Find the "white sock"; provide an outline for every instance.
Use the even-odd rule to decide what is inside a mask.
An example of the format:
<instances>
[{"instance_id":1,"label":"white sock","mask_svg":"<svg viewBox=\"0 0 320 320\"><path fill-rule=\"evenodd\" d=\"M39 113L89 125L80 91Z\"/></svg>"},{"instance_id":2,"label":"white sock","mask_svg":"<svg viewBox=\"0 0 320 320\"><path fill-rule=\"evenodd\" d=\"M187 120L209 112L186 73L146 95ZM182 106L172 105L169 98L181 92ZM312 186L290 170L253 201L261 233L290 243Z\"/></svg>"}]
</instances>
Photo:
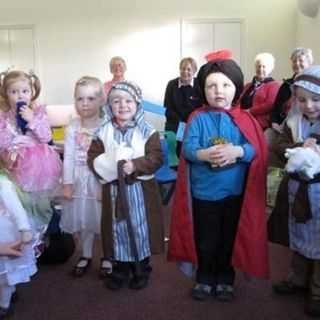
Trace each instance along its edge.
<instances>
[{"instance_id":1,"label":"white sock","mask_svg":"<svg viewBox=\"0 0 320 320\"><path fill-rule=\"evenodd\" d=\"M81 242L82 248L82 256L86 258L92 258L93 247L95 236L94 232L82 231L80 235Z\"/></svg>"}]
</instances>

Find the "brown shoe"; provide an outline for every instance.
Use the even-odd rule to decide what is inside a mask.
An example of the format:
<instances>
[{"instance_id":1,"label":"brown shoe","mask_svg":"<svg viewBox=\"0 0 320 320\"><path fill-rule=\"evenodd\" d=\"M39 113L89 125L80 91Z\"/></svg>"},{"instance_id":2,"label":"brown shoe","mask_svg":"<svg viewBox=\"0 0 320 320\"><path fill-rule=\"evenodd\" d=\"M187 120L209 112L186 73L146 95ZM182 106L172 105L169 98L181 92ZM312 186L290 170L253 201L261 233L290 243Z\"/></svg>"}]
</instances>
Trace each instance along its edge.
<instances>
[{"instance_id":1,"label":"brown shoe","mask_svg":"<svg viewBox=\"0 0 320 320\"><path fill-rule=\"evenodd\" d=\"M286 280L283 280L279 282L272 285L273 292L280 295L291 295L295 294L304 293L307 291L307 288L300 286L297 285L290 281Z\"/></svg>"}]
</instances>

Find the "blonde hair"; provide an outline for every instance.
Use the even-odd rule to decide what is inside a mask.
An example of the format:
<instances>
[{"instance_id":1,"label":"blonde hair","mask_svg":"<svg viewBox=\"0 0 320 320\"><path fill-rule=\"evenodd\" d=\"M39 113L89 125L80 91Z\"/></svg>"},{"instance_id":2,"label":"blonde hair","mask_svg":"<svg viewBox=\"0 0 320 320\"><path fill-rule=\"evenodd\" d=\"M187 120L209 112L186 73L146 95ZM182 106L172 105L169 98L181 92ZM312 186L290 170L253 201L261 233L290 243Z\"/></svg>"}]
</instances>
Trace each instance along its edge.
<instances>
[{"instance_id":1,"label":"blonde hair","mask_svg":"<svg viewBox=\"0 0 320 320\"><path fill-rule=\"evenodd\" d=\"M190 64L195 74L197 70L197 65L195 60L191 57L185 57L187 58L183 58L180 62L179 67L180 71L185 64Z\"/></svg>"},{"instance_id":2,"label":"blonde hair","mask_svg":"<svg viewBox=\"0 0 320 320\"><path fill-rule=\"evenodd\" d=\"M124 68L124 70L125 72L127 68L125 60L120 56L115 56L113 57L112 57L109 63L110 72L112 72L112 68L113 64L114 64L118 61L119 61L123 64Z\"/></svg>"},{"instance_id":3,"label":"blonde hair","mask_svg":"<svg viewBox=\"0 0 320 320\"><path fill-rule=\"evenodd\" d=\"M76 82L74 90L74 97L76 97L76 92L79 87L92 86L97 88L97 96L102 97L104 100L105 98L104 90L102 82L98 78L90 76L83 76Z\"/></svg>"},{"instance_id":4,"label":"blonde hair","mask_svg":"<svg viewBox=\"0 0 320 320\"><path fill-rule=\"evenodd\" d=\"M256 55L255 60L254 59L255 65L258 61L262 61L268 65L271 71L274 69L275 64L275 60L274 56L270 53L266 52L262 53L260 53Z\"/></svg>"},{"instance_id":5,"label":"blonde hair","mask_svg":"<svg viewBox=\"0 0 320 320\"><path fill-rule=\"evenodd\" d=\"M0 73L0 96L3 100L2 102L0 99L0 105L3 110L4 103L8 104L8 100L7 91L10 86L14 83L18 81L27 81L30 86L32 93L31 102L35 101L38 97L40 95L41 87L40 81L38 77L34 74L33 73L29 73L29 74L22 71L10 71L8 72L4 72Z\"/></svg>"}]
</instances>

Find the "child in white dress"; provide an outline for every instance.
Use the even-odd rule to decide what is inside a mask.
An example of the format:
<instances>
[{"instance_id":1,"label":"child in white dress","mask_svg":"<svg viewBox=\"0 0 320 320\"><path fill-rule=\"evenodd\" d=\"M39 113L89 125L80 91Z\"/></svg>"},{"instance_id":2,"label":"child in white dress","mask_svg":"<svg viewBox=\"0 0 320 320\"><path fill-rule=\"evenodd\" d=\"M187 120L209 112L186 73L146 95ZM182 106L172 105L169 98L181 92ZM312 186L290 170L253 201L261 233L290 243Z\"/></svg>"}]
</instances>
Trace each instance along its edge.
<instances>
[{"instance_id":1,"label":"child in white dress","mask_svg":"<svg viewBox=\"0 0 320 320\"><path fill-rule=\"evenodd\" d=\"M92 77L83 77L76 82L74 95L75 101L75 107L79 117L72 120L66 129L64 152L63 191L64 198L63 211L60 223L62 230L74 234L80 243L82 252L81 256L73 269L73 275L77 277L83 276L91 262L92 255L95 236L100 233L101 208L101 186L98 180L90 170L87 165L87 151L91 143L92 137L94 133L100 125L102 121L101 113L104 102L104 95L103 86L99 79ZM107 267L111 267L110 262Z\"/></svg>"},{"instance_id":2,"label":"child in white dress","mask_svg":"<svg viewBox=\"0 0 320 320\"><path fill-rule=\"evenodd\" d=\"M11 303L12 296L15 292L17 284L30 281L30 277L37 272L35 253L32 247L34 242L29 219L26 212L23 207L17 194L17 187L10 181L5 173L1 170L0 175L0 244L13 243L12 249L0 255L0 319L2 319L12 310ZM15 259L10 255L16 255Z\"/></svg>"}]
</instances>

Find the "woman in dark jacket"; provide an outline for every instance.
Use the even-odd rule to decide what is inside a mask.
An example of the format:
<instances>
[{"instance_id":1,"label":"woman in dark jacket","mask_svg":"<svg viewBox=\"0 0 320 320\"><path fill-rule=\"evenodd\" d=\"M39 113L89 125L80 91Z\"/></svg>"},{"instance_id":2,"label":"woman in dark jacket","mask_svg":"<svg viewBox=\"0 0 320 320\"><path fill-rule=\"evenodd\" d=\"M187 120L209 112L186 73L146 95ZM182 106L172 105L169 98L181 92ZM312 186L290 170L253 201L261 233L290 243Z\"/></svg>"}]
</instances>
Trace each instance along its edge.
<instances>
[{"instance_id":1,"label":"woman in dark jacket","mask_svg":"<svg viewBox=\"0 0 320 320\"><path fill-rule=\"evenodd\" d=\"M288 112L291 107L291 95L292 97L291 89L291 85L293 84L295 77L312 64L313 62L312 49L304 48L295 48L290 57L293 74L292 78L284 79L276 97L273 108L271 118L272 124L272 128L276 130L276 131L280 131L280 126L286 117Z\"/></svg>"},{"instance_id":2,"label":"woman in dark jacket","mask_svg":"<svg viewBox=\"0 0 320 320\"><path fill-rule=\"evenodd\" d=\"M192 111L198 107L202 106L202 102L201 93L197 79L194 76L197 70L197 66L195 60L192 58L188 57L181 60L180 65L180 75L179 77L169 81L165 92L164 105L166 109L166 117L165 130L172 131L177 133L179 126L183 127ZM179 141L177 150L180 154L181 143Z\"/></svg>"}]
</instances>

